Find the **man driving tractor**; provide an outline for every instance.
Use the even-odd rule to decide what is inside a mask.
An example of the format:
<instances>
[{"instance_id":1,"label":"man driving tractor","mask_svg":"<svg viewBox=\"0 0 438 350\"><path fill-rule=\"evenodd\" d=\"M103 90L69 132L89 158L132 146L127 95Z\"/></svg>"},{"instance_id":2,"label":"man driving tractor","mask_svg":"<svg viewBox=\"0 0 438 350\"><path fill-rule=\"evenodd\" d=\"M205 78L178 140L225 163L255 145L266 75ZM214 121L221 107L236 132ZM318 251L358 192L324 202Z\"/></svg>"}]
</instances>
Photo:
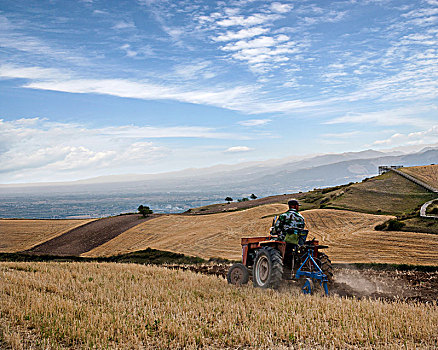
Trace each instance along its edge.
<instances>
[{"instance_id":1,"label":"man driving tractor","mask_svg":"<svg viewBox=\"0 0 438 350\"><path fill-rule=\"evenodd\" d=\"M280 215L274 225L271 233L278 236L278 240L283 241L287 243L296 245L299 244L299 238L304 229L305 225L305 220L303 216L298 213L299 203L296 199L292 199L288 201L289 210L286 212Z\"/></svg>"},{"instance_id":2,"label":"man driving tractor","mask_svg":"<svg viewBox=\"0 0 438 350\"><path fill-rule=\"evenodd\" d=\"M325 294L328 295L328 284L333 280L333 270L331 262L327 255L319 251L329 246L319 245L319 241L314 239L307 241L308 231L304 229L305 221L302 215L298 213L299 203L295 198L288 201L289 210L279 216L273 223L269 236L247 237L241 238L242 254L242 262L233 264L227 273L227 281L232 284L240 285L247 284L251 277L255 287L262 288L278 288L282 280L289 280L300 281L303 293L310 294L314 289L314 281L323 287Z\"/></svg>"}]
</instances>

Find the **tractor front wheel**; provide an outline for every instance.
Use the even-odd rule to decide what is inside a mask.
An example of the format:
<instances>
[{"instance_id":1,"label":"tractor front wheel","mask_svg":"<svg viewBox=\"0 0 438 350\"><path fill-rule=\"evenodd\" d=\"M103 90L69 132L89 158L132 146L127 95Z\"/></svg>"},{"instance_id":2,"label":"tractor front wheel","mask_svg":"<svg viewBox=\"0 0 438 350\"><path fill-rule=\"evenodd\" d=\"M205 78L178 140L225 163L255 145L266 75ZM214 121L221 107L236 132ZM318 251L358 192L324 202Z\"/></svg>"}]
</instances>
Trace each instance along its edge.
<instances>
[{"instance_id":1,"label":"tractor front wheel","mask_svg":"<svg viewBox=\"0 0 438 350\"><path fill-rule=\"evenodd\" d=\"M249 274L248 270L244 264L240 263L236 263L232 265L227 274L227 280L229 284L238 285L243 285L249 282Z\"/></svg>"},{"instance_id":2,"label":"tractor front wheel","mask_svg":"<svg viewBox=\"0 0 438 350\"><path fill-rule=\"evenodd\" d=\"M281 254L279 251L271 247L266 247L258 250L255 260L253 270L253 283L255 287L264 288L271 288L275 289L278 288L281 282L283 273L283 262Z\"/></svg>"}]
</instances>

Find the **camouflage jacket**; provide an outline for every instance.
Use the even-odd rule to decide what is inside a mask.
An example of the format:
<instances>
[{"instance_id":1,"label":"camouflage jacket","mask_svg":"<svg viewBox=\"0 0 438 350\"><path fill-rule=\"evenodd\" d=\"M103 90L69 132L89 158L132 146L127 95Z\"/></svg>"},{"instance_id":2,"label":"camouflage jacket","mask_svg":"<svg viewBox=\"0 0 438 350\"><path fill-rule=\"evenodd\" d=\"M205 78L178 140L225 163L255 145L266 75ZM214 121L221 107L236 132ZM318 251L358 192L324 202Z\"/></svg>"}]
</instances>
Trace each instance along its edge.
<instances>
[{"instance_id":1,"label":"camouflage jacket","mask_svg":"<svg viewBox=\"0 0 438 350\"><path fill-rule=\"evenodd\" d=\"M275 223L274 228L274 232L278 235L284 237L287 233L291 231L291 229L296 229L303 230L305 226L305 222L304 217L300 214L294 209L289 209L288 211L280 215Z\"/></svg>"}]
</instances>

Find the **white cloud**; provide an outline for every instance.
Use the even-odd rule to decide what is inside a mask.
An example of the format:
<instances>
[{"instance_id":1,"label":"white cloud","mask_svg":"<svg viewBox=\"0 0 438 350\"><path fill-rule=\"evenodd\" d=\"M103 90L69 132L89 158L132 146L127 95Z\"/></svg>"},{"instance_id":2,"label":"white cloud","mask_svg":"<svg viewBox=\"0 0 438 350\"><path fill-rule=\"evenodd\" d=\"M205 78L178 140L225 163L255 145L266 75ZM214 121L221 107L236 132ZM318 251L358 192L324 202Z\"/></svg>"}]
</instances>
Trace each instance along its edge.
<instances>
[{"instance_id":1,"label":"white cloud","mask_svg":"<svg viewBox=\"0 0 438 350\"><path fill-rule=\"evenodd\" d=\"M238 51L246 49L258 48L265 47L271 47L283 42L290 40L286 35L279 35L275 37L263 36L248 41L242 40L238 41L235 43L228 44L222 48L225 51Z\"/></svg>"},{"instance_id":2,"label":"white cloud","mask_svg":"<svg viewBox=\"0 0 438 350\"><path fill-rule=\"evenodd\" d=\"M238 153L252 151L253 149L246 146L234 146L229 148L224 152L231 153Z\"/></svg>"},{"instance_id":3,"label":"white cloud","mask_svg":"<svg viewBox=\"0 0 438 350\"><path fill-rule=\"evenodd\" d=\"M281 16L273 14L265 14L257 13L246 17L244 16L231 16L227 18L217 21L216 24L223 27L240 26L249 27L262 24L271 21L281 18Z\"/></svg>"},{"instance_id":4,"label":"white cloud","mask_svg":"<svg viewBox=\"0 0 438 350\"><path fill-rule=\"evenodd\" d=\"M270 5L270 9L275 12L280 13L286 13L290 11L293 7L293 5L289 4L283 4L278 2L274 2Z\"/></svg>"},{"instance_id":5,"label":"white cloud","mask_svg":"<svg viewBox=\"0 0 438 350\"><path fill-rule=\"evenodd\" d=\"M231 57L237 60L246 61L249 65L251 69L257 72L265 72L274 68L276 68L275 63L290 61L289 60L288 54L298 53L300 49L295 42L289 41L289 37L283 34L281 34L274 37L268 36L263 36L250 40L240 40L236 42L227 44L221 48L223 51L232 52Z\"/></svg>"},{"instance_id":6,"label":"white cloud","mask_svg":"<svg viewBox=\"0 0 438 350\"><path fill-rule=\"evenodd\" d=\"M87 176L98 175L101 170L105 172L121 171L126 172L132 169L142 169L146 171L148 165L169 156L172 151L150 140L168 138L199 138L222 139L247 139L239 135L222 133L212 128L191 126L157 127L128 125L113 127L91 128L81 124L51 122L47 119L33 118L25 118L12 121L0 120L0 181L9 182L18 175L29 174L27 181L33 181L32 175L35 171L40 173L51 174L68 173L70 177L80 173L83 178L83 170L87 170Z\"/></svg>"},{"instance_id":7,"label":"white cloud","mask_svg":"<svg viewBox=\"0 0 438 350\"><path fill-rule=\"evenodd\" d=\"M12 78L26 76L31 80L22 87L27 88L75 93L84 93L103 94L121 97L151 100L159 100L166 99L198 104L209 105L240 111L251 114L278 112L287 112L322 105L325 101L278 100L267 100L265 96L261 94L257 85L249 86L237 86L230 88L222 87L214 89L210 88L191 90L185 84L181 86L175 85L155 84L144 81L140 82L123 79L73 79L57 80L57 76L69 76L59 71L54 71L48 76L48 80L40 79L31 79L34 74L38 77L44 74L44 69L38 67L34 70L27 67L10 67L0 66L0 73L3 72L3 77ZM38 73L28 73L34 71Z\"/></svg>"},{"instance_id":8,"label":"white cloud","mask_svg":"<svg viewBox=\"0 0 438 350\"><path fill-rule=\"evenodd\" d=\"M438 125L435 125L430 128L426 130L422 131L409 133L407 134L397 133L386 139L382 140L378 140L373 143L374 146L401 146L424 145L432 144L438 142Z\"/></svg>"},{"instance_id":9,"label":"white cloud","mask_svg":"<svg viewBox=\"0 0 438 350\"><path fill-rule=\"evenodd\" d=\"M238 122L239 125L246 126L259 126L264 125L270 122L272 120L270 119L249 119L251 120L246 120Z\"/></svg>"},{"instance_id":10,"label":"white cloud","mask_svg":"<svg viewBox=\"0 0 438 350\"><path fill-rule=\"evenodd\" d=\"M236 32L228 31L224 34L211 38L215 41L222 42L235 40L246 39L263 34L269 31L269 29L261 27L254 27L246 29L242 29Z\"/></svg>"}]
</instances>

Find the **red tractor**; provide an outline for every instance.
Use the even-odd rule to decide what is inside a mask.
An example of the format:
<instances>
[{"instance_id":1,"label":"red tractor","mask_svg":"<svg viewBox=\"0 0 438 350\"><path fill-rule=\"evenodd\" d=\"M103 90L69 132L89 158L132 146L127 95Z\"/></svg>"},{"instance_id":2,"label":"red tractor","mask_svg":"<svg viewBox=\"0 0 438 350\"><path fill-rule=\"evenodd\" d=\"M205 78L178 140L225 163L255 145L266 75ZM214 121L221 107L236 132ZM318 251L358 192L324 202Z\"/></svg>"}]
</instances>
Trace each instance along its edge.
<instances>
[{"instance_id":1,"label":"red tractor","mask_svg":"<svg viewBox=\"0 0 438 350\"><path fill-rule=\"evenodd\" d=\"M318 250L328 248L328 246L319 245L317 240L306 241L308 230L301 230L300 232L298 245L289 244L283 241L279 240L277 236L272 235L261 237L241 238L242 252L242 263L236 263L230 269L227 275L227 279L230 284L241 285L248 283L251 276L255 287L264 288L278 288L282 280L296 280L301 282L302 291L306 294L312 293L314 289L314 282L318 282L319 285L323 287L326 294L328 294L328 285L333 279L333 270L331 262L327 255Z\"/></svg>"}]
</instances>

